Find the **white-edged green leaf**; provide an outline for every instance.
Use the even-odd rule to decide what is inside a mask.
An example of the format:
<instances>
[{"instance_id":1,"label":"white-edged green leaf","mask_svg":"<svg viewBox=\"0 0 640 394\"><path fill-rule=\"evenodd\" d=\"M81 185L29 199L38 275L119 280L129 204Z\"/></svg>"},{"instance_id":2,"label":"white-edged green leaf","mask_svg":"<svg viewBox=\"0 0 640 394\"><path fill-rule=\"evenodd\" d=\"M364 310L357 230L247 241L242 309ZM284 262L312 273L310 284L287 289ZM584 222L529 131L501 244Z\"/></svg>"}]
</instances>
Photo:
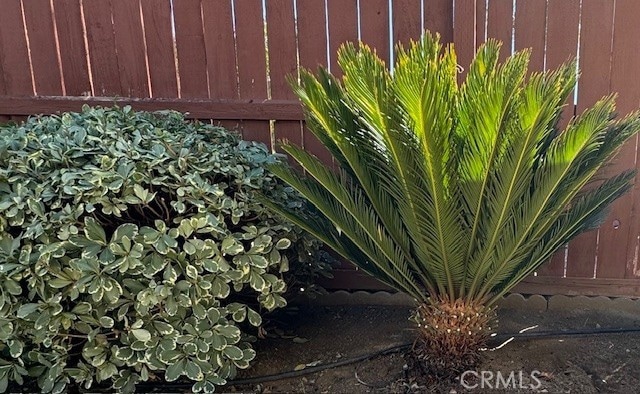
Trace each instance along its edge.
<instances>
[{"instance_id":1,"label":"white-edged green leaf","mask_svg":"<svg viewBox=\"0 0 640 394\"><path fill-rule=\"evenodd\" d=\"M143 342L149 341L151 339L151 335L149 331L145 329L137 328L139 329L135 329L131 330L131 332L134 336L137 339Z\"/></svg>"}]
</instances>

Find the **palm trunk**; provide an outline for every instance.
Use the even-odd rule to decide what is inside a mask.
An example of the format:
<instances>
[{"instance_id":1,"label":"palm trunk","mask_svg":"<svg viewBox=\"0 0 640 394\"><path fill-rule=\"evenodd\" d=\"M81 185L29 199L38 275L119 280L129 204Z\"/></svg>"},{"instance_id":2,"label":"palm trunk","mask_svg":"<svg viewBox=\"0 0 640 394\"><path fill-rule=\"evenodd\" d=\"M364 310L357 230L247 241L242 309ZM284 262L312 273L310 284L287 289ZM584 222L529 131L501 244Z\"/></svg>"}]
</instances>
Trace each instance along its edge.
<instances>
[{"instance_id":1,"label":"palm trunk","mask_svg":"<svg viewBox=\"0 0 640 394\"><path fill-rule=\"evenodd\" d=\"M461 299L451 300L447 297L439 297L421 305L415 310L414 319L417 323L419 335L414 347L414 354L428 372L437 376L446 376L453 377L463 371L473 367L480 361L480 349L485 346L497 321L494 309L472 301Z\"/></svg>"}]
</instances>

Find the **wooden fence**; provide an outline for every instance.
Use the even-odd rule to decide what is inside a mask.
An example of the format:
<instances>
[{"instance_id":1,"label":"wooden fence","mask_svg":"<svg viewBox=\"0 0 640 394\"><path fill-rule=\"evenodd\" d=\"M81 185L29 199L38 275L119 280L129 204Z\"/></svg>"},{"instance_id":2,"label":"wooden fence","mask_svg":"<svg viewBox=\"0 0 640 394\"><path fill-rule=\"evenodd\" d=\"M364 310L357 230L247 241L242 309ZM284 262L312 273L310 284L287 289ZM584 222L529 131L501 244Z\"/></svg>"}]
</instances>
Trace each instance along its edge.
<instances>
[{"instance_id":1,"label":"wooden fence","mask_svg":"<svg viewBox=\"0 0 640 394\"><path fill-rule=\"evenodd\" d=\"M359 39L375 47L380 55L392 65L391 43L417 38L425 28L440 33L444 42L454 42L462 68L468 65L476 47L491 36L504 41L504 54L523 48L533 48L531 66L537 70L554 67L571 57L577 57L583 75L565 112L565 121L611 91L619 92L618 106L621 114L640 106L640 26L635 19L640 13L640 0L188 0L2 0L0 16L0 121L19 120L28 115L79 109L82 104L131 103L135 108L151 110L171 108L239 130L245 138L263 141L275 148L277 139L290 139L326 160L326 152L303 126L302 113L286 82L286 75L296 75L297 66L313 68L322 63L338 74L335 53L341 42ZM525 293L622 295L640 297L640 268L638 264L640 181L635 188L615 204L610 216L599 230L582 235L557 254L548 265L518 288ZM344 265L329 286L347 288L380 288L378 284ZM630 141L607 171L614 172L637 165L637 140Z\"/></svg>"}]
</instances>

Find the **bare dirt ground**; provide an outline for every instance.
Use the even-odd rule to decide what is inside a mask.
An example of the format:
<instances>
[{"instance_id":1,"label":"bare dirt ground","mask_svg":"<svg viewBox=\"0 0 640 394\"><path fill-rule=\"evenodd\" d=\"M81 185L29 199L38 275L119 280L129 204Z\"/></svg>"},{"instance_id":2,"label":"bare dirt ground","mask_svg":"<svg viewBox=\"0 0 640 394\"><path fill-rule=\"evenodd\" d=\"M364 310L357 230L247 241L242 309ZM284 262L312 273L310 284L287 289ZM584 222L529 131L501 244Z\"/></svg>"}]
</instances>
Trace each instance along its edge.
<instances>
[{"instance_id":1,"label":"bare dirt ground","mask_svg":"<svg viewBox=\"0 0 640 394\"><path fill-rule=\"evenodd\" d=\"M402 351L378 356L356 363L289 379L224 387L223 392L292 393L496 393L510 392L587 393L640 393L640 332L591 336L524 339L515 339L497 350L484 352L484 360L474 373L467 374L464 379L467 389L459 381L426 383L414 381L406 370L408 359ZM304 306L296 313L282 319L279 325L282 329L270 328L270 338L260 340L255 344L258 355L253 366L237 378L258 377L347 359L411 342L413 338L412 323L408 320L411 312L407 307L355 306ZM511 333L536 325L530 332L536 331L608 328L640 328L640 316L610 309L606 310L571 309L559 311L534 311L501 309L499 313L499 333ZM496 382L499 370L506 385ZM485 370L485 380L473 378L480 375ZM511 371L514 379L508 381Z\"/></svg>"}]
</instances>

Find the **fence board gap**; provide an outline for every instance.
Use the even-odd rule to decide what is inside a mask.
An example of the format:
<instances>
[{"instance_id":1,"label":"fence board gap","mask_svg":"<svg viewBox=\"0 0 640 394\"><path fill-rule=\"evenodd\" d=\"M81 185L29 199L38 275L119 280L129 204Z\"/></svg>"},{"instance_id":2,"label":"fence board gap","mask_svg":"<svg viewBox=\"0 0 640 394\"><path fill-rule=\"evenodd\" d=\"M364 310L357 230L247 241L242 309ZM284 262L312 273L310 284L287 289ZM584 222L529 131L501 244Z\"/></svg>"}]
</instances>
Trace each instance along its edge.
<instances>
[{"instance_id":1,"label":"fence board gap","mask_svg":"<svg viewBox=\"0 0 640 394\"><path fill-rule=\"evenodd\" d=\"M319 65L327 67L327 62L326 51L327 45L325 23L325 13L324 2L315 0L297 0L297 16L298 46L300 66L315 71ZM324 163L331 163L331 156L328 151L305 126L303 130L303 146L311 153L320 158Z\"/></svg>"},{"instance_id":2,"label":"fence board gap","mask_svg":"<svg viewBox=\"0 0 640 394\"><path fill-rule=\"evenodd\" d=\"M165 0L141 0L141 5L144 28L144 39L146 44L148 64L149 79L151 86L151 96L161 98L173 98L178 97L178 91L176 67L176 59L174 51L174 41L172 33L171 20L171 3Z\"/></svg>"},{"instance_id":3,"label":"fence board gap","mask_svg":"<svg viewBox=\"0 0 640 394\"><path fill-rule=\"evenodd\" d=\"M569 59L576 58L577 54L578 36L578 30L580 6L580 0L549 0L548 4L547 31L546 47L545 51L546 55L546 69L554 69ZM565 261L564 257L555 256L551 261L541 268L540 275L562 277L565 270ZM559 124L560 130L564 129L574 114L575 109L573 104L574 96L572 92L569 96ZM569 251L566 253L571 253L571 245L569 245Z\"/></svg>"},{"instance_id":4,"label":"fence board gap","mask_svg":"<svg viewBox=\"0 0 640 394\"><path fill-rule=\"evenodd\" d=\"M487 40L487 30L488 26L487 17L489 2L491 0L476 0L475 21L475 30L476 28L475 37L475 47L476 49Z\"/></svg>"}]
</instances>

